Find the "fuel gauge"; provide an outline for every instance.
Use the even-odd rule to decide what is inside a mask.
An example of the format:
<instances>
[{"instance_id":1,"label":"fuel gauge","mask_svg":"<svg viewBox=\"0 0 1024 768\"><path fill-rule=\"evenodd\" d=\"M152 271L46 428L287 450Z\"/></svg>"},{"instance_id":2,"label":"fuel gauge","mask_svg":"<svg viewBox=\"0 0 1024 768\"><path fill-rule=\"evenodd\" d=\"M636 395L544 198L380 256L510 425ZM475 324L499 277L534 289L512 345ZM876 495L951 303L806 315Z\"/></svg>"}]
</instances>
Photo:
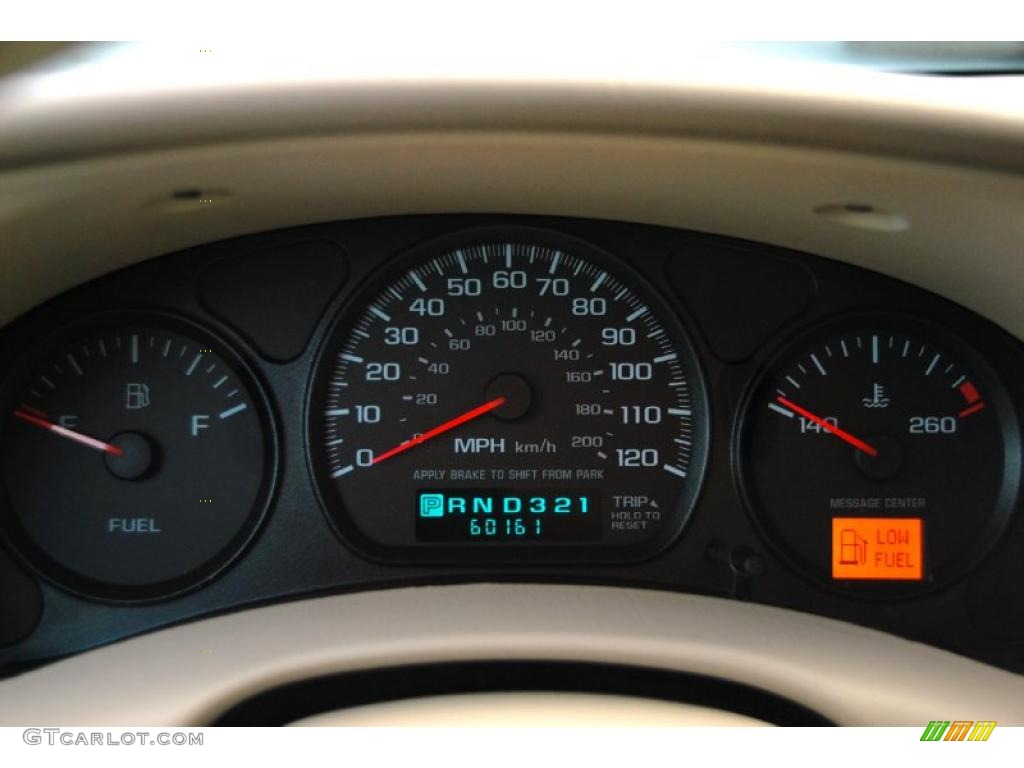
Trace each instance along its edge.
<instances>
[{"instance_id":1,"label":"fuel gauge","mask_svg":"<svg viewBox=\"0 0 1024 768\"><path fill-rule=\"evenodd\" d=\"M175 592L202 581L228 562L249 539L263 514L274 468L273 434L264 399L244 365L224 344L192 324L160 315L145 315L96 324L64 335L47 346L7 389L2 424L2 490L3 526L19 550L45 574L69 589L101 597L140 599Z\"/></svg>"}]
</instances>

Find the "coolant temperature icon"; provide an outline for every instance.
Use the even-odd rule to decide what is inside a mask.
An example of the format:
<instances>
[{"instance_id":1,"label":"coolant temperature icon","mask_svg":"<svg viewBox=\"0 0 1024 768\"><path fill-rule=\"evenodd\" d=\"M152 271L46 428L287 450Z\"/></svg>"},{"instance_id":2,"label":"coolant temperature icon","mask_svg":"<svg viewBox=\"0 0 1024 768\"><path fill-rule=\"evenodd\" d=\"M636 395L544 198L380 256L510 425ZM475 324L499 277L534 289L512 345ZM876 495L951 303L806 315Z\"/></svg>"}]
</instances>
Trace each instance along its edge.
<instances>
[{"instance_id":1,"label":"coolant temperature icon","mask_svg":"<svg viewBox=\"0 0 1024 768\"><path fill-rule=\"evenodd\" d=\"M890 399L886 394L884 385L874 382L872 390L872 395L869 397L862 398L862 403L865 408L887 408L890 403Z\"/></svg>"}]
</instances>

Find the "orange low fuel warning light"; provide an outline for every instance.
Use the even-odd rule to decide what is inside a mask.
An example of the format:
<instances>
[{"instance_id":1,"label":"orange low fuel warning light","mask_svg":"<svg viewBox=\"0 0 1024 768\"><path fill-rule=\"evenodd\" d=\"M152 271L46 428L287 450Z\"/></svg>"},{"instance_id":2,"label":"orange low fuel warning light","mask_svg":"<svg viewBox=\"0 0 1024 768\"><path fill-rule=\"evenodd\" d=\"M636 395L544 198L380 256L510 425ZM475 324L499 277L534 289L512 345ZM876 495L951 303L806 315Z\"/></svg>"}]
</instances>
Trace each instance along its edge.
<instances>
[{"instance_id":1,"label":"orange low fuel warning light","mask_svg":"<svg viewBox=\"0 0 1024 768\"><path fill-rule=\"evenodd\" d=\"M923 580L923 543L921 518L832 518L832 575L833 579L896 580Z\"/></svg>"}]
</instances>

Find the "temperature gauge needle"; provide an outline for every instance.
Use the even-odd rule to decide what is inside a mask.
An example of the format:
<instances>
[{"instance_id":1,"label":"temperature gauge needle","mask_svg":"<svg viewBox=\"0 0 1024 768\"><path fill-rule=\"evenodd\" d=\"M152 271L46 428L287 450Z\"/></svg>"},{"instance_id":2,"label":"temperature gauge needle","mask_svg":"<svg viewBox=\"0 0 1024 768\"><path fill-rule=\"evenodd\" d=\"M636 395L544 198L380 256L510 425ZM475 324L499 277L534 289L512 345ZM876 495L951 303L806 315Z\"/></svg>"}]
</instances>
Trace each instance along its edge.
<instances>
[{"instance_id":1,"label":"temperature gauge needle","mask_svg":"<svg viewBox=\"0 0 1024 768\"><path fill-rule=\"evenodd\" d=\"M506 397L499 397L470 410L408 441L404 442L380 455L374 458L372 463L376 464L428 441L461 425L477 418L503 405L506 401Z\"/></svg>"},{"instance_id":2,"label":"temperature gauge needle","mask_svg":"<svg viewBox=\"0 0 1024 768\"><path fill-rule=\"evenodd\" d=\"M63 427L57 424L23 410L15 409L12 414L18 418L40 428L45 429L57 435L114 456L121 456L125 452L121 448Z\"/></svg>"},{"instance_id":3,"label":"temperature gauge needle","mask_svg":"<svg viewBox=\"0 0 1024 768\"><path fill-rule=\"evenodd\" d=\"M782 405L807 419L866 454L872 457L878 456L878 450L867 443L796 404L779 395L776 399Z\"/></svg>"}]
</instances>

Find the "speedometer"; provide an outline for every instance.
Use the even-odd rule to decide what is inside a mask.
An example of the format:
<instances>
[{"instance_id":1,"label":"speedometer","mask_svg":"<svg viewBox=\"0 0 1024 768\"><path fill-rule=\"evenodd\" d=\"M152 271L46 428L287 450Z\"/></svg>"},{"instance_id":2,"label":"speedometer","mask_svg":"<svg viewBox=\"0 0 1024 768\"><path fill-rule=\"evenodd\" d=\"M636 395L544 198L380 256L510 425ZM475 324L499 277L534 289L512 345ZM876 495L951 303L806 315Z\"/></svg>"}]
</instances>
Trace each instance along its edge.
<instances>
[{"instance_id":1,"label":"speedometer","mask_svg":"<svg viewBox=\"0 0 1024 768\"><path fill-rule=\"evenodd\" d=\"M708 434L706 397L693 347L668 304L639 276L612 257L584 243L532 230L483 230L423 246L367 286L336 321L325 337L308 401L311 461L327 516L344 539L363 552L379 558L597 560L635 559L655 553L680 533L695 503L706 463Z\"/></svg>"}]
</instances>

